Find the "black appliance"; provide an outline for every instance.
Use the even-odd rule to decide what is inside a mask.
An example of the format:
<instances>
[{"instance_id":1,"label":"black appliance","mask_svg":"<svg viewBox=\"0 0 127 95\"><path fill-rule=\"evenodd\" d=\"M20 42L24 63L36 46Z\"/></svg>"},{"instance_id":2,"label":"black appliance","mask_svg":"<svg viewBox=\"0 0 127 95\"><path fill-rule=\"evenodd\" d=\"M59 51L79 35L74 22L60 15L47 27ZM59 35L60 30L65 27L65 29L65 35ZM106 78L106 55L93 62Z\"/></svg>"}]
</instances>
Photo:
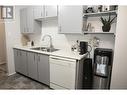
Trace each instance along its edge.
<instances>
[{"instance_id":1,"label":"black appliance","mask_svg":"<svg viewBox=\"0 0 127 95\"><path fill-rule=\"evenodd\" d=\"M93 74L92 63L92 59L91 58L87 58L84 60L83 69L83 89L92 89L93 79Z\"/></svg>"},{"instance_id":2,"label":"black appliance","mask_svg":"<svg viewBox=\"0 0 127 95\"><path fill-rule=\"evenodd\" d=\"M87 53L88 49L88 42L82 41L80 41L80 55Z\"/></svg>"},{"instance_id":3,"label":"black appliance","mask_svg":"<svg viewBox=\"0 0 127 95\"><path fill-rule=\"evenodd\" d=\"M112 49L100 48L96 48L94 51L94 73L93 88L96 89L109 89L110 83L111 70L112 64L113 53Z\"/></svg>"}]
</instances>

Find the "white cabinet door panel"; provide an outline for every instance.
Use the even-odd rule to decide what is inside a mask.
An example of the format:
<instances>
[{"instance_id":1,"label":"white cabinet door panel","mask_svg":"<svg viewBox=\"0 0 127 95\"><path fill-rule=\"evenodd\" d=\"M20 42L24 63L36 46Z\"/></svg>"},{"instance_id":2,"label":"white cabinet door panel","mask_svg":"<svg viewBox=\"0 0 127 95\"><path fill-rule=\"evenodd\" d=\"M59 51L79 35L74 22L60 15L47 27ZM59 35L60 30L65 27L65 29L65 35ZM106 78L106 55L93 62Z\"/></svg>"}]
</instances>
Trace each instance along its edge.
<instances>
[{"instance_id":1,"label":"white cabinet door panel","mask_svg":"<svg viewBox=\"0 0 127 95\"><path fill-rule=\"evenodd\" d=\"M33 8L31 7L29 8L27 8L27 32L30 33L34 33L33 28L34 30L34 22L33 17L34 19L33 14Z\"/></svg>"},{"instance_id":2,"label":"white cabinet door panel","mask_svg":"<svg viewBox=\"0 0 127 95\"><path fill-rule=\"evenodd\" d=\"M41 23L36 21L35 22L34 15L34 11L35 7L26 7L28 8L21 9L20 14L20 23L21 33L27 33L25 34L32 33L41 33Z\"/></svg>"},{"instance_id":3,"label":"white cabinet door panel","mask_svg":"<svg viewBox=\"0 0 127 95\"><path fill-rule=\"evenodd\" d=\"M20 12L20 27L21 33L25 33L27 28L27 16L26 12L27 10L26 9L22 9Z\"/></svg>"},{"instance_id":4,"label":"white cabinet door panel","mask_svg":"<svg viewBox=\"0 0 127 95\"><path fill-rule=\"evenodd\" d=\"M44 18L44 6L35 6L34 9L34 19Z\"/></svg>"},{"instance_id":5,"label":"white cabinet door panel","mask_svg":"<svg viewBox=\"0 0 127 95\"><path fill-rule=\"evenodd\" d=\"M53 6L49 5L50 6L45 6L45 17L56 17L57 15L57 6Z\"/></svg>"},{"instance_id":6,"label":"white cabinet door panel","mask_svg":"<svg viewBox=\"0 0 127 95\"><path fill-rule=\"evenodd\" d=\"M69 33L80 33L81 34L82 33L83 21L83 10L82 6L59 6L58 11L58 17L59 29L59 33L66 33L64 34Z\"/></svg>"}]
</instances>

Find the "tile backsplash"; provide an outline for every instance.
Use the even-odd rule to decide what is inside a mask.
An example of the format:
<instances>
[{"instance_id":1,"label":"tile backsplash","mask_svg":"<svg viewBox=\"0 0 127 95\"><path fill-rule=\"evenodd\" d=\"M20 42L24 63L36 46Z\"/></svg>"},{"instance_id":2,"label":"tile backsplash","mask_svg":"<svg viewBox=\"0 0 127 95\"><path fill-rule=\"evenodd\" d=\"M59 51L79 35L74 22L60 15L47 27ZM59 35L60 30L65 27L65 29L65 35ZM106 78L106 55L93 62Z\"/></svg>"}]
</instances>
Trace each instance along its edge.
<instances>
[{"instance_id":1,"label":"tile backsplash","mask_svg":"<svg viewBox=\"0 0 127 95\"><path fill-rule=\"evenodd\" d=\"M111 34L89 34L85 35L77 34L79 35L75 34L59 34L58 31L58 24L57 19L52 19L54 20L47 20L42 22L42 31L41 35L39 34L37 34L29 35L30 39L34 41L35 43L35 45L49 45L49 43L46 43L50 41L46 41L50 39L46 38L45 37L45 41L42 41L43 36L47 34L52 36L53 44L55 48L66 49L70 49L71 51L71 45L75 44L76 42L76 40L82 41L86 41L90 42L94 37L96 37L100 39L100 42L99 47L106 48L112 48L112 49L114 48L115 40L114 36ZM92 43L91 46L93 46Z\"/></svg>"}]
</instances>

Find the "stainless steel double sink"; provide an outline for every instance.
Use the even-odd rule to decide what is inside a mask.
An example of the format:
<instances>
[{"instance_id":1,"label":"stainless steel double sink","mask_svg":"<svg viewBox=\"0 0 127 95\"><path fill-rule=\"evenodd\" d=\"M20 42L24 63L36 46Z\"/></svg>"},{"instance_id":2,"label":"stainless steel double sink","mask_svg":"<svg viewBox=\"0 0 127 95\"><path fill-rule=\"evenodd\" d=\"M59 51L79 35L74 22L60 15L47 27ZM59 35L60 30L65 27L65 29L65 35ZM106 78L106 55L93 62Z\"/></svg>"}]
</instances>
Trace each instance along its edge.
<instances>
[{"instance_id":1,"label":"stainless steel double sink","mask_svg":"<svg viewBox=\"0 0 127 95\"><path fill-rule=\"evenodd\" d=\"M35 50L48 52L54 52L59 50L60 49L46 47L33 47L35 48L31 48L29 49Z\"/></svg>"}]
</instances>

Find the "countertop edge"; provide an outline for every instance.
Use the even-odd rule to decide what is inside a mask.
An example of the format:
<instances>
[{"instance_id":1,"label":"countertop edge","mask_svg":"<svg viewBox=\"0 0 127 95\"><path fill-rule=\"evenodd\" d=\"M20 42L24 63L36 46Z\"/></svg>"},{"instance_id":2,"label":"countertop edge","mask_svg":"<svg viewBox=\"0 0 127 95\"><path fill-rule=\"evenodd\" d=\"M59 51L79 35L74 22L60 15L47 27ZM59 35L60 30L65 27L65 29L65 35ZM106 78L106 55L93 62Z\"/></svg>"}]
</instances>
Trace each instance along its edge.
<instances>
[{"instance_id":1,"label":"countertop edge","mask_svg":"<svg viewBox=\"0 0 127 95\"><path fill-rule=\"evenodd\" d=\"M27 51L33 52L41 54L49 55L50 56L54 56L67 58L77 60L81 60L83 58L87 57L88 53L86 53L82 55L78 55L78 58L76 55L75 57L73 56L60 55L54 53L56 52L51 53L53 52L46 52L34 50L29 49L33 47L20 47L14 46L13 49L17 49ZM58 52L58 51L57 50L57 52ZM79 58L79 56L80 56L80 57Z\"/></svg>"}]
</instances>

